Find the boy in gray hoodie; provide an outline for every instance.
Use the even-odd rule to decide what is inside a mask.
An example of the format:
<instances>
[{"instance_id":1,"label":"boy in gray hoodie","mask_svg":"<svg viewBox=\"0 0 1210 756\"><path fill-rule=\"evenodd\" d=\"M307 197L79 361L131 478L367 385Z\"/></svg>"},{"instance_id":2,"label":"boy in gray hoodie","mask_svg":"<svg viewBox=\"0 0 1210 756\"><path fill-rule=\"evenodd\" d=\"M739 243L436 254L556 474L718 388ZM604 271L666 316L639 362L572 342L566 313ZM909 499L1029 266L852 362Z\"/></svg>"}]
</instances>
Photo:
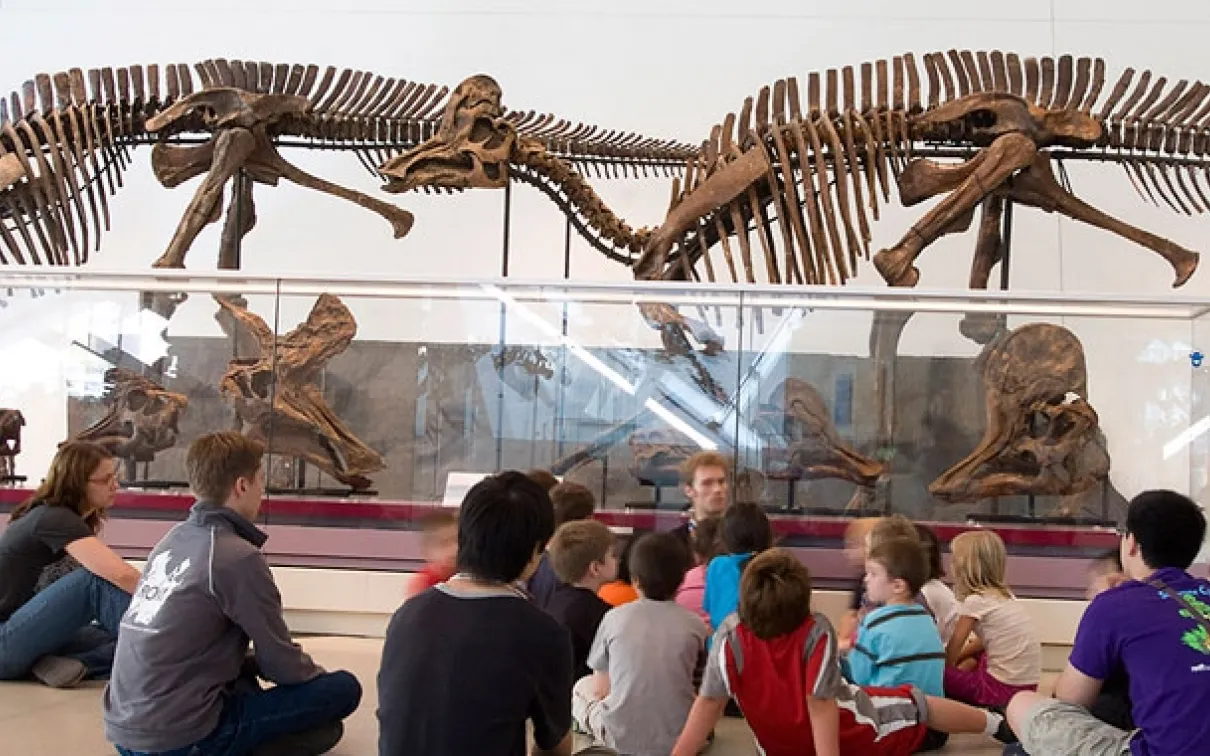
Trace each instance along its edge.
<instances>
[{"instance_id":1,"label":"boy in gray hoodie","mask_svg":"<svg viewBox=\"0 0 1210 756\"><path fill-rule=\"evenodd\" d=\"M232 431L204 436L192 444L187 455L188 477L197 501L186 520L173 528L154 548L121 626L112 674L102 697L106 736L124 756L178 756L298 754L302 756L325 753L341 739L343 720L358 708L362 691L358 681L348 672L325 673L290 637L283 616L280 596L261 548L267 536L254 525L264 492L263 445ZM257 676L276 684L262 691Z\"/></svg>"}]
</instances>

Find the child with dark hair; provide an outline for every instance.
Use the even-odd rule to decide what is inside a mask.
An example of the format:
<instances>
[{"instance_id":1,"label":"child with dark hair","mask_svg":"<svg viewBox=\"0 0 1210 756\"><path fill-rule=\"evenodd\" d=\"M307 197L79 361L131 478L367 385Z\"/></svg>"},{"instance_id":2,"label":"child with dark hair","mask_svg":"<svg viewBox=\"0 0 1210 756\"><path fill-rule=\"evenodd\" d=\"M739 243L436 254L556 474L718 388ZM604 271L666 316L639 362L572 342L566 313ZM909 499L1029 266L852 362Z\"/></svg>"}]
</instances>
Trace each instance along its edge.
<instances>
[{"instance_id":1,"label":"child with dark hair","mask_svg":"<svg viewBox=\"0 0 1210 756\"><path fill-rule=\"evenodd\" d=\"M583 485L572 482L564 482L553 485L548 491L552 503L556 530L565 523L590 519L593 515L595 510L595 498L591 491ZM553 569L548 555L544 553L533 575L527 582L525 586L535 604L544 609L548 609L551 598L560 581ZM539 471L531 471L528 475L532 480Z\"/></svg>"},{"instance_id":2,"label":"child with dark hair","mask_svg":"<svg viewBox=\"0 0 1210 756\"><path fill-rule=\"evenodd\" d=\"M580 726L601 744L632 756L663 756L669 753L685 722L695 694L694 678L704 662L704 642L709 632L703 622L673 600L687 568L684 545L673 533L647 534L637 540L631 556L631 576L640 599L609 611L600 625L587 662L594 673L575 684L572 710Z\"/></svg>"},{"instance_id":3,"label":"child with dark hair","mask_svg":"<svg viewBox=\"0 0 1210 756\"><path fill-rule=\"evenodd\" d=\"M721 526L722 553L711 560L706 573L706 584L703 599L703 610L708 614L712 628L719 628L725 619L737 609L741 575L745 566L755 555L772 547L773 534L770 522L764 508L757 504L748 502L736 502L723 515Z\"/></svg>"},{"instance_id":4,"label":"child with dark hair","mask_svg":"<svg viewBox=\"0 0 1210 756\"><path fill-rule=\"evenodd\" d=\"M695 566L688 571L676 595L676 602L699 616L704 622L709 623L709 615L703 608L707 569L710 562L718 553L720 548L721 517L713 516L704 519L697 523L690 536Z\"/></svg>"},{"instance_id":5,"label":"child with dark hair","mask_svg":"<svg viewBox=\"0 0 1210 756\"><path fill-rule=\"evenodd\" d=\"M729 698L733 698L742 710L763 754L772 756L908 756L924 743L929 727L948 733L983 733L1004 736L1003 719L1000 715L932 696L906 685L893 688L864 688L845 681L840 670L836 636L827 618L810 610L811 578L806 568L792 553L772 548L755 557L743 572L739 610L715 633L716 647L709 656L703 683L671 756L696 756L721 717Z\"/></svg>"},{"instance_id":6,"label":"child with dark hair","mask_svg":"<svg viewBox=\"0 0 1210 756\"><path fill-rule=\"evenodd\" d=\"M1008 715L1025 751L1036 756L1146 754L1189 756L1205 753L1210 737L1210 683L1210 583L1187 572L1203 546L1207 522L1199 504L1174 491L1156 490L1141 493L1130 502L1119 552L1126 580L1094 597L1081 619L1067 667L1056 683L1054 700L1032 693L1019 693L1009 704ZM1120 670L1128 677L1134 729L1121 728L1101 720L1089 710L1113 674Z\"/></svg>"},{"instance_id":7,"label":"child with dark hair","mask_svg":"<svg viewBox=\"0 0 1210 756\"><path fill-rule=\"evenodd\" d=\"M613 607L618 607L638 599L639 595L631 581L630 556L636 541L636 537L630 537L621 544L620 549L616 579L602 586L598 593L599 597Z\"/></svg>"},{"instance_id":8,"label":"child with dark hair","mask_svg":"<svg viewBox=\"0 0 1210 756\"><path fill-rule=\"evenodd\" d=\"M1096 700L1090 707L1090 712L1098 719L1122 730L1129 731L1134 729L1129 692L1129 682L1124 669L1120 667L1112 672L1105 682ZM1124 573L1119 550L1115 548L1101 554L1090 564L1087 597L1090 602L1102 593L1128 580Z\"/></svg>"},{"instance_id":9,"label":"child with dark hair","mask_svg":"<svg viewBox=\"0 0 1210 756\"><path fill-rule=\"evenodd\" d=\"M920 590L936 622L942 641L947 643L952 636L959 614L959 604L952 590L940 579L944 576L939 539L931 529L924 525L916 524L915 529L927 560L929 574L927 580Z\"/></svg>"},{"instance_id":10,"label":"child with dark hair","mask_svg":"<svg viewBox=\"0 0 1210 756\"><path fill-rule=\"evenodd\" d=\"M457 573L447 581L405 603L393 616L386 634L378 677L380 756L466 756L526 756L527 720L532 723L534 747L530 755L567 756L571 747L572 643L566 628L530 602L515 583L531 576L554 530L553 507L545 489L519 472L509 471L488 477L472 487L461 504L458 534Z\"/></svg>"}]
</instances>

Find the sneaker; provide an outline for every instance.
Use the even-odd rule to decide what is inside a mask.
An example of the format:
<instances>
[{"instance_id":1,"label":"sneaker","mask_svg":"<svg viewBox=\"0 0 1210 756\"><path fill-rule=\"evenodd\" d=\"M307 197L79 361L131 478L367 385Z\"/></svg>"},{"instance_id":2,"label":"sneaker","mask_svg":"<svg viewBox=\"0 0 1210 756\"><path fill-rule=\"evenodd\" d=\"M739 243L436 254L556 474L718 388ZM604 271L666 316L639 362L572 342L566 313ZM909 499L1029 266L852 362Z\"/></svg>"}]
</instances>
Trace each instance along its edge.
<instances>
[{"instance_id":1,"label":"sneaker","mask_svg":"<svg viewBox=\"0 0 1210 756\"><path fill-rule=\"evenodd\" d=\"M262 745L253 752L253 756L319 756L326 753L338 744L343 734L343 725L340 721L315 729L286 736Z\"/></svg>"},{"instance_id":2,"label":"sneaker","mask_svg":"<svg viewBox=\"0 0 1210 756\"><path fill-rule=\"evenodd\" d=\"M87 676L87 668L81 661L65 657L46 655L37 660L31 670L32 675L41 682L51 688L69 688L77 685Z\"/></svg>"}]
</instances>

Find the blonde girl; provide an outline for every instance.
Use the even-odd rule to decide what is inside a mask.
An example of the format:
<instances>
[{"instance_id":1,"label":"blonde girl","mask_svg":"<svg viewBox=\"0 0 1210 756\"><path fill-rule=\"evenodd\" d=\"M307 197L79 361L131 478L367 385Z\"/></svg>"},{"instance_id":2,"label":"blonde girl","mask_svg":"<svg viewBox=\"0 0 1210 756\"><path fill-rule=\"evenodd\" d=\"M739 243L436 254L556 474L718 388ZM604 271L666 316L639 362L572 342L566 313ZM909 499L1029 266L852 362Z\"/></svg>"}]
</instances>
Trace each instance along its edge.
<instances>
[{"instance_id":1,"label":"blonde girl","mask_svg":"<svg viewBox=\"0 0 1210 756\"><path fill-rule=\"evenodd\" d=\"M953 577L956 597L959 602L958 619L946 649L945 690L947 697L978 706L1004 707L1016 692L1036 690L1041 674L1041 648L1037 631L1029 615L1007 586L1005 578L1007 555L1003 541L994 532L978 530L961 534L951 542Z\"/></svg>"}]
</instances>

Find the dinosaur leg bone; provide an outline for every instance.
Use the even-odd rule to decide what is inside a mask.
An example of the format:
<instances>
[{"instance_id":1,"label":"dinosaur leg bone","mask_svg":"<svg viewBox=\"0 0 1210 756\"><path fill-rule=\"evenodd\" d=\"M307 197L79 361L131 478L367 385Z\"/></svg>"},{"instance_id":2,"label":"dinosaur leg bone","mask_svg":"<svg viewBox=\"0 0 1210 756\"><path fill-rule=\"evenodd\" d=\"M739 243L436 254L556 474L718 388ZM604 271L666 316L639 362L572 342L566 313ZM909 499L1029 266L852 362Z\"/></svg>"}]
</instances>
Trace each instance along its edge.
<instances>
[{"instance_id":1,"label":"dinosaur leg bone","mask_svg":"<svg viewBox=\"0 0 1210 756\"><path fill-rule=\"evenodd\" d=\"M264 168L298 185L347 200L380 215L391 224L395 238L402 238L408 234L414 222L414 216L409 211L376 199L357 191L346 188L311 175L294 166L281 157L267 140L262 140L251 162L258 168Z\"/></svg>"},{"instance_id":2,"label":"dinosaur leg bone","mask_svg":"<svg viewBox=\"0 0 1210 756\"><path fill-rule=\"evenodd\" d=\"M256 136L247 129L236 128L221 131L215 138L215 149L211 167L190 203L167 250L152 266L159 268L183 268L186 253L204 226L216 219L215 212L219 205L225 184L243 165L256 147Z\"/></svg>"},{"instance_id":3,"label":"dinosaur leg bone","mask_svg":"<svg viewBox=\"0 0 1210 756\"><path fill-rule=\"evenodd\" d=\"M983 211L974 258L972 262L969 284L970 289L987 290L991 268L1002 259L1002 242L1001 229L1004 213L1004 195L997 193L988 197L983 204ZM966 337L979 344L988 344L1005 326L1004 315L992 313L967 313L959 324L959 330Z\"/></svg>"},{"instance_id":4,"label":"dinosaur leg bone","mask_svg":"<svg viewBox=\"0 0 1210 756\"><path fill-rule=\"evenodd\" d=\"M991 192L995 190L1017 171L1030 165L1037 151L1034 141L1023 134L1011 133L998 138L985 151L986 156L939 205L924 216L895 247L878 252L874 258L875 266L889 284L897 286L914 286L918 279L918 271L913 264L916 257L930 244L940 237L961 216L968 213Z\"/></svg>"},{"instance_id":5,"label":"dinosaur leg bone","mask_svg":"<svg viewBox=\"0 0 1210 756\"><path fill-rule=\"evenodd\" d=\"M1013 183L1009 193L1013 200L1051 212L1058 212L1068 217L1109 231L1155 252L1165 259L1173 267L1175 275L1174 288L1183 285L1193 273L1198 265L1199 255L1172 242L1119 220L1087 204L1064 189L1055 179L1049 154L1038 154L1032 163Z\"/></svg>"}]
</instances>

